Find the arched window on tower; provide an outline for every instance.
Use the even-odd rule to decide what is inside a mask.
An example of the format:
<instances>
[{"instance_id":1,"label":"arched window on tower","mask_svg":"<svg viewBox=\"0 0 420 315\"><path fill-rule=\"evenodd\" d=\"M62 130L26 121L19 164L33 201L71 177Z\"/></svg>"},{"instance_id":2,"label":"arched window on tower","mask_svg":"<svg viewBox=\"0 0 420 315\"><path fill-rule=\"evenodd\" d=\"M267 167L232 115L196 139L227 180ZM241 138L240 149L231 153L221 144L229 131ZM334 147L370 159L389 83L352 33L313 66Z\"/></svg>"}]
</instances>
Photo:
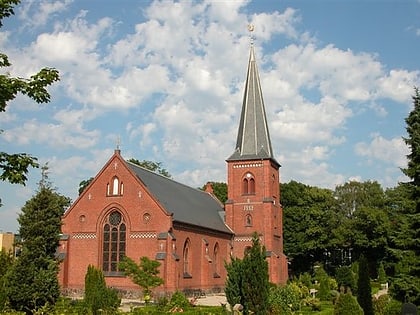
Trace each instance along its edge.
<instances>
[{"instance_id":1,"label":"arched window on tower","mask_svg":"<svg viewBox=\"0 0 420 315\"><path fill-rule=\"evenodd\" d=\"M190 278L192 277L191 272L191 258L190 245L190 241L187 237L187 239L184 244L183 253L183 277L186 278Z\"/></svg>"},{"instance_id":2,"label":"arched window on tower","mask_svg":"<svg viewBox=\"0 0 420 315\"><path fill-rule=\"evenodd\" d=\"M124 219L122 215L119 211L115 209L108 215L104 223L103 228L103 243L102 268L105 275L111 275L120 273L118 267L119 263L125 255L126 251L126 225Z\"/></svg>"},{"instance_id":3,"label":"arched window on tower","mask_svg":"<svg viewBox=\"0 0 420 315\"><path fill-rule=\"evenodd\" d=\"M247 214L245 218L245 226L252 226L252 216L249 214Z\"/></svg>"},{"instance_id":4,"label":"arched window on tower","mask_svg":"<svg viewBox=\"0 0 420 315\"><path fill-rule=\"evenodd\" d=\"M254 177L251 173L247 172L242 181L242 194L246 195L247 194L255 194L255 188L256 186Z\"/></svg>"}]
</instances>

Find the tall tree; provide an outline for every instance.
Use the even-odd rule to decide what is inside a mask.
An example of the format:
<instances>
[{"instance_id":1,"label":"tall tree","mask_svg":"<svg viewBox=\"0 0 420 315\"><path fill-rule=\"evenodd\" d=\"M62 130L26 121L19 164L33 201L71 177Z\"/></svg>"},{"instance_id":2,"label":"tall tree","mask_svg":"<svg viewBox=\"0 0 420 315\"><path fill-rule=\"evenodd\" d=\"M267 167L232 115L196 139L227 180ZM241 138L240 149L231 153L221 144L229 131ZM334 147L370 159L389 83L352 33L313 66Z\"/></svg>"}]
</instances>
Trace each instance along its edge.
<instances>
[{"instance_id":1,"label":"tall tree","mask_svg":"<svg viewBox=\"0 0 420 315\"><path fill-rule=\"evenodd\" d=\"M357 294L357 300L362 309L363 309L364 315L374 315L372 299L372 293L370 281L369 270L368 262L364 255L361 255L359 259L358 277Z\"/></svg>"},{"instance_id":2,"label":"tall tree","mask_svg":"<svg viewBox=\"0 0 420 315\"><path fill-rule=\"evenodd\" d=\"M57 277L59 263L56 256L56 251L59 244L59 240L61 231L61 217L64 213L64 209L70 204L70 199L57 193L48 181L48 175L47 168L43 167L42 178L37 193L29 200L24 205L18 219L20 225L19 232L22 239L21 247L22 247L21 253L9 272L6 277L7 285L7 294L10 305L15 309L30 314L47 304L53 305L60 294L60 290Z\"/></svg>"},{"instance_id":3,"label":"tall tree","mask_svg":"<svg viewBox=\"0 0 420 315\"><path fill-rule=\"evenodd\" d=\"M16 77L13 77L7 72L0 74L0 112L5 112L9 102L15 99L18 94L22 94L27 96L38 103L48 103L50 100L50 95L47 90L46 87L59 80L59 74L57 70L52 68L43 68L37 73L33 75L28 79ZM4 152L0 152L0 180L5 181L15 184L25 184L28 172L30 167L38 167L37 158L27 153L16 153L12 154ZM3 19L14 14L14 6L20 3L20 0L2 0L0 4L0 28L3 24ZM0 68L10 67L12 65L7 55L0 52Z\"/></svg>"},{"instance_id":4,"label":"tall tree","mask_svg":"<svg viewBox=\"0 0 420 315\"><path fill-rule=\"evenodd\" d=\"M409 177L410 181L404 185L408 191L410 199L414 201L413 207L407 207L403 207L399 217L401 223L398 225L399 231L394 234L392 247L391 251L396 259L395 272L391 284L391 292L397 300L411 302L418 305L420 304L420 95L419 88L415 86L413 98L413 109L405 120L406 124L407 136L404 140L409 147L408 164L406 168L402 169L403 173Z\"/></svg>"},{"instance_id":5,"label":"tall tree","mask_svg":"<svg viewBox=\"0 0 420 315\"><path fill-rule=\"evenodd\" d=\"M266 260L266 252L265 247L261 245L258 234L254 233L252 240L252 246L245 254L243 261L243 266L244 278L242 283L245 303L244 306L244 312L249 311L255 314L267 314L268 310L269 294L269 284L268 263Z\"/></svg>"},{"instance_id":6,"label":"tall tree","mask_svg":"<svg viewBox=\"0 0 420 315\"><path fill-rule=\"evenodd\" d=\"M107 311L111 311L111 313L115 313L119 306L121 301L119 297L116 289L111 288L107 287L104 276L103 272L91 265L89 265L85 277L85 284L84 301L89 309L93 315L107 313Z\"/></svg>"},{"instance_id":7,"label":"tall tree","mask_svg":"<svg viewBox=\"0 0 420 315\"><path fill-rule=\"evenodd\" d=\"M302 184L295 181L282 184L282 191L281 202L283 206L284 220L284 245L285 251L291 262L291 267L294 273L301 273L311 271L316 262L323 262L327 269L332 263L331 258L327 254L337 247L337 243L331 236L331 231L335 228L337 220L335 210L335 199L331 190L314 187Z\"/></svg>"}]
</instances>

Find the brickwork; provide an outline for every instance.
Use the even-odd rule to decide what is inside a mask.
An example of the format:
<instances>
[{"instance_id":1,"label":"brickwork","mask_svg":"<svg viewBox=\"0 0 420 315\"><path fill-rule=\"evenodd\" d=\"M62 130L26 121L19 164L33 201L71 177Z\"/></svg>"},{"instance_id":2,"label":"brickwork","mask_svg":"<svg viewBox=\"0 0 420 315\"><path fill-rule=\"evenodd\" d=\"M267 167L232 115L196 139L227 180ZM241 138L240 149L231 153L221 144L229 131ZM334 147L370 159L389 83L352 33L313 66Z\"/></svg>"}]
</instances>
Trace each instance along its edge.
<instances>
[{"instance_id":1,"label":"brickwork","mask_svg":"<svg viewBox=\"0 0 420 315\"><path fill-rule=\"evenodd\" d=\"M174 227L171 214L166 212L148 191L141 182L126 166L118 150L66 213L63 219L62 233L69 237L61 242L59 251L65 256L59 275L63 289L72 291L83 290L84 284L84 278L89 264L102 268L103 261L104 223L111 212L118 210L122 215L126 228L125 236L126 242L126 255L137 261L143 256L158 260L161 264L160 275L164 280L164 284L156 291L168 291L196 289L209 290L223 287L226 276L223 263L229 256L231 240L231 236L204 229L194 230L189 227ZM105 273L107 285L124 290L137 290L140 289L127 278L118 273L111 276ZM184 246L187 239L189 240L189 274L184 274ZM218 252L216 260L214 250L217 245ZM118 179L114 190L114 178ZM119 194L113 195L114 191Z\"/></svg>"},{"instance_id":2,"label":"brickwork","mask_svg":"<svg viewBox=\"0 0 420 315\"><path fill-rule=\"evenodd\" d=\"M260 236L261 241L270 255L268 260L269 262L270 280L274 283L285 283L287 280L287 261L283 253L282 224L282 209L279 201L280 197L279 182L279 166L269 158L265 160L228 161L227 169L228 175L228 200L225 205L226 219L227 224L235 231L235 238L233 244L233 253L235 257L242 258L246 248L252 246L252 233L257 232ZM255 183L255 189L251 192L244 191L244 179L252 178Z\"/></svg>"}]
</instances>

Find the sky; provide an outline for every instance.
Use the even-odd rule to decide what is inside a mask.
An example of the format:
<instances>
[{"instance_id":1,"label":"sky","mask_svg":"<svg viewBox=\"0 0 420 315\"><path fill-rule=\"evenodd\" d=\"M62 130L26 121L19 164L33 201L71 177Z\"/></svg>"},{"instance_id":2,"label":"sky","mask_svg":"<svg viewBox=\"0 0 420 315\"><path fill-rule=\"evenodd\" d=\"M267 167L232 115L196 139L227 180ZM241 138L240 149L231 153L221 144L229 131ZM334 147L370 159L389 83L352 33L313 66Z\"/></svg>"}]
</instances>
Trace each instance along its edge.
<instances>
[{"instance_id":1,"label":"sky","mask_svg":"<svg viewBox=\"0 0 420 315\"><path fill-rule=\"evenodd\" d=\"M75 200L80 182L97 174L119 144L123 158L160 162L175 180L193 187L201 187L208 181L226 182L226 159L234 152L252 35L274 153L281 166L280 175L282 184L294 180L309 185L332 189L349 181L378 181L384 188L393 187L406 179L399 168L406 166L409 149L403 141L406 131L405 119L413 106L414 86L420 86L420 0L336 0L181 1L83 0L25 0L15 10L15 15L4 20L0 33L0 51L8 55L13 66L0 69L2 74L28 78L45 66L59 69L61 80L49 88L52 102L40 105L21 95L9 103L6 112L0 113L0 149L8 153L25 152L36 156L41 165L48 163L49 179L58 192ZM41 175L40 169L31 169L26 187L0 182L0 230L18 232L17 217L23 205L35 194ZM253 34L248 31L248 24L255 25Z\"/></svg>"}]
</instances>

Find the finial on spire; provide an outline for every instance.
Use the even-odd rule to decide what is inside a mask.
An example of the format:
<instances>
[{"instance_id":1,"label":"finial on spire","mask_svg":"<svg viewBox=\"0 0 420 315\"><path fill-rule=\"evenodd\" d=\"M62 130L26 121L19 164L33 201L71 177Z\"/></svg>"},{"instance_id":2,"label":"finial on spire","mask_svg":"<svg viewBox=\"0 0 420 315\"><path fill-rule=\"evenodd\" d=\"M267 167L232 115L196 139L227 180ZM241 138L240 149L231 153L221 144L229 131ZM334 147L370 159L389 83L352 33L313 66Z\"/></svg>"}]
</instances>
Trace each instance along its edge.
<instances>
[{"instance_id":1,"label":"finial on spire","mask_svg":"<svg viewBox=\"0 0 420 315\"><path fill-rule=\"evenodd\" d=\"M121 141L121 140L120 136L117 137L116 146L116 151L120 151Z\"/></svg>"},{"instance_id":2,"label":"finial on spire","mask_svg":"<svg viewBox=\"0 0 420 315\"><path fill-rule=\"evenodd\" d=\"M254 25L252 24L248 24L248 30L250 33L250 44L253 45L254 39L254 35L253 37L252 33L254 30Z\"/></svg>"}]
</instances>

